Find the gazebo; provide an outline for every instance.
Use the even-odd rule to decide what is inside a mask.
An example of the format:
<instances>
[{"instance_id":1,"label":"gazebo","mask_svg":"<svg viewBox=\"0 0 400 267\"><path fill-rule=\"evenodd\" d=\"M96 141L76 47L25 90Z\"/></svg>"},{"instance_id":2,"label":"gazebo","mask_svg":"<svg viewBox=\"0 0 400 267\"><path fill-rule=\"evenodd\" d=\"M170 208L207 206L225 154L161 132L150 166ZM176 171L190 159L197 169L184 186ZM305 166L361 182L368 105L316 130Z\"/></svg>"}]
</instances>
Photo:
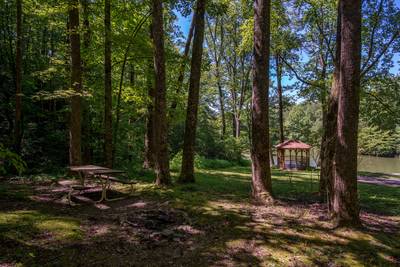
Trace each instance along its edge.
<instances>
[{"instance_id":1,"label":"gazebo","mask_svg":"<svg viewBox=\"0 0 400 267\"><path fill-rule=\"evenodd\" d=\"M307 144L297 140L288 140L284 142L276 145L277 153L277 158L278 166L282 169L287 169L304 170L310 166L310 152L311 146Z\"/></svg>"}]
</instances>

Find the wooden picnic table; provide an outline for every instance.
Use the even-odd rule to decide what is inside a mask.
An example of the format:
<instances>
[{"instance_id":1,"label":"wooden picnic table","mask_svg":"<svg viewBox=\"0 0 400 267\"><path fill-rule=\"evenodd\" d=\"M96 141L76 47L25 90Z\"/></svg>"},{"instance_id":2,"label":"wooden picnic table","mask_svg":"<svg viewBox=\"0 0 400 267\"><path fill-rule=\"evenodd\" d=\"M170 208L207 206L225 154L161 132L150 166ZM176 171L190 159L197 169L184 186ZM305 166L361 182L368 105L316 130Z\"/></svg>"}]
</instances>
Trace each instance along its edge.
<instances>
[{"instance_id":1,"label":"wooden picnic table","mask_svg":"<svg viewBox=\"0 0 400 267\"><path fill-rule=\"evenodd\" d=\"M101 202L104 200L109 200L106 194L111 185L111 181L118 182L124 182L111 176L113 175L120 174L124 174L126 171L117 170L104 167L95 165L83 165L79 166L69 166L70 171L78 173L79 177L81 180L81 187L79 188L85 189L85 179L92 177L96 179L100 183L102 187L102 192L100 200L96 202ZM71 194L73 190L73 188L69 195L69 200Z\"/></svg>"}]
</instances>

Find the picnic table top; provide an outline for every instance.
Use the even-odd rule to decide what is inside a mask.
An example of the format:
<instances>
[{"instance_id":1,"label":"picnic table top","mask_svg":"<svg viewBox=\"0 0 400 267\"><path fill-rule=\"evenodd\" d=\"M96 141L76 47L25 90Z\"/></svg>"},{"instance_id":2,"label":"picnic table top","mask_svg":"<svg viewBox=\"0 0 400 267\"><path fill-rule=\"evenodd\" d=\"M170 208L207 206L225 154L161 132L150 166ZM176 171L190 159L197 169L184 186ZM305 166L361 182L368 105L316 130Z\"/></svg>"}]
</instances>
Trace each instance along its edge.
<instances>
[{"instance_id":1,"label":"picnic table top","mask_svg":"<svg viewBox=\"0 0 400 267\"><path fill-rule=\"evenodd\" d=\"M124 173L126 172L121 170L107 169L99 169L97 170L89 171L89 173L94 174L113 174Z\"/></svg>"},{"instance_id":2,"label":"picnic table top","mask_svg":"<svg viewBox=\"0 0 400 267\"><path fill-rule=\"evenodd\" d=\"M98 174L118 174L125 173L125 171L112 169L100 166L94 165L84 165L80 166L71 166L69 167L71 171L82 172L86 172L93 175Z\"/></svg>"},{"instance_id":3,"label":"picnic table top","mask_svg":"<svg viewBox=\"0 0 400 267\"><path fill-rule=\"evenodd\" d=\"M100 166L94 165L82 165L78 166L71 166L68 168L72 171L86 171L103 170L109 170L108 168Z\"/></svg>"}]
</instances>

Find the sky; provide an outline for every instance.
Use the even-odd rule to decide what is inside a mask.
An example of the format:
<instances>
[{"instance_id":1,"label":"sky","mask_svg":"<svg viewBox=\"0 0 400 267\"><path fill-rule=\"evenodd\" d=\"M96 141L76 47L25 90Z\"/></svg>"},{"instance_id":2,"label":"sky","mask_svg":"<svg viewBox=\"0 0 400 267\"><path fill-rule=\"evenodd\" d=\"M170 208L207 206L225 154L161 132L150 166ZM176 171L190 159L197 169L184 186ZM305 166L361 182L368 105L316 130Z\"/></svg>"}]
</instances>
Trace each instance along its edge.
<instances>
[{"instance_id":1,"label":"sky","mask_svg":"<svg viewBox=\"0 0 400 267\"><path fill-rule=\"evenodd\" d=\"M192 15L186 16L188 17L184 17L178 12L176 12L177 18L177 24L180 28L185 38L187 37L192 17ZM394 62L394 66L390 70L391 73L396 74L400 74L400 53L396 53L398 54L395 54L392 60ZM289 79L291 78L287 76L284 76L282 82L283 86L291 85L295 83L297 80L296 78ZM395 0L396 5L400 8L400 0Z\"/></svg>"}]
</instances>

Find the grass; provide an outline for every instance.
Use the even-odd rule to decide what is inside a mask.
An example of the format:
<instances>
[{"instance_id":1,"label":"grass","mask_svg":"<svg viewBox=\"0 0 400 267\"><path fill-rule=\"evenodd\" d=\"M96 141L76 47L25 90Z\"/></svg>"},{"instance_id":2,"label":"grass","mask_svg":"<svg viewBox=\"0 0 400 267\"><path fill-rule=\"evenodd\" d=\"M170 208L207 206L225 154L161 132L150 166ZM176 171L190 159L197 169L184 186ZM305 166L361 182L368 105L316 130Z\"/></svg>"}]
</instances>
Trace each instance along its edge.
<instances>
[{"instance_id":1,"label":"grass","mask_svg":"<svg viewBox=\"0 0 400 267\"><path fill-rule=\"evenodd\" d=\"M17 184L0 181L0 263L28 266L65 265L69 266L124 265L135 263L140 266L334 266L395 266L399 264L400 246L399 224L400 220L400 188L363 184L359 184L360 200L365 230L334 229L327 218L325 206L319 202L316 192L318 188L318 177L316 173L306 172L284 172L273 169L273 190L278 202L272 207L253 206L250 197L250 167L236 166L222 169L197 169L196 184L178 185L168 188L157 188L151 183L155 177L148 172L133 175L139 182L135 188L135 194L124 200L106 203L102 206L82 205L71 208L54 200L39 201L41 195L48 197L56 186L53 181L58 177L42 179L30 178L36 182ZM116 186L119 191L128 192L128 187Z\"/></svg>"}]
</instances>

